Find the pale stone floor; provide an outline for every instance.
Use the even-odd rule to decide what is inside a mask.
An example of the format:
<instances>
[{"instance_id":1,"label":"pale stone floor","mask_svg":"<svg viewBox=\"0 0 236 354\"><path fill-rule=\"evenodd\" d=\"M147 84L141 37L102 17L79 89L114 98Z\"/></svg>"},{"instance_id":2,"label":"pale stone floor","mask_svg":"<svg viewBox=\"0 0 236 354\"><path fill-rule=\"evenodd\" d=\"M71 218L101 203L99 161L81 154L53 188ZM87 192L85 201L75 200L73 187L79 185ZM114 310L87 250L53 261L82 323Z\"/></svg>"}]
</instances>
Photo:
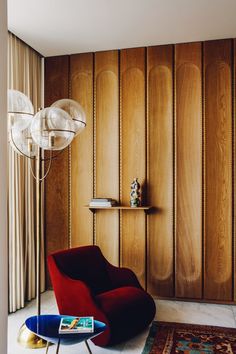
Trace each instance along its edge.
<instances>
[{"instance_id":1,"label":"pale stone floor","mask_svg":"<svg viewBox=\"0 0 236 354\"><path fill-rule=\"evenodd\" d=\"M236 306L228 305L221 305L186 302L160 300L156 300L157 309L156 320L170 322L180 322L187 323L211 325L227 327L236 327ZM8 354L29 354L35 352L36 354L45 353L45 349L40 349L32 350L21 347L17 342L17 334L20 327L25 320L27 318L35 314L36 309L35 305L35 301L31 301L24 309L20 310L13 314L9 315L8 332ZM96 346L90 341L89 341L91 349L94 354L118 354L122 353L133 354L141 354L143 349L148 332L148 329L136 337L126 342L114 347L105 349ZM42 296L42 314L53 314L57 313L57 309L53 291L46 291ZM60 346L60 354L66 353L69 354L88 354L84 343L71 346ZM56 349L55 345L50 347L49 354L56 353Z\"/></svg>"}]
</instances>

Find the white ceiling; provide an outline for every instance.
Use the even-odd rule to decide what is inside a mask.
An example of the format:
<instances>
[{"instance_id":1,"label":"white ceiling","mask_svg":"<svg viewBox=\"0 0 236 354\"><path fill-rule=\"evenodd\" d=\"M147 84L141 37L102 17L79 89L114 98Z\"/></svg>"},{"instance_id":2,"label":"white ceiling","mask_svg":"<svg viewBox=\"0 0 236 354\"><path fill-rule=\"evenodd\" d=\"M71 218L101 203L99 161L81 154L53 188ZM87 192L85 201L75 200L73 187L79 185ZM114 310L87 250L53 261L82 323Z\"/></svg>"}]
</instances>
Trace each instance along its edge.
<instances>
[{"instance_id":1,"label":"white ceiling","mask_svg":"<svg viewBox=\"0 0 236 354\"><path fill-rule=\"evenodd\" d=\"M49 56L123 48L145 46L193 41L236 37L236 0L8 0L8 29L45 56Z\"/></svg>"}]
</instances>

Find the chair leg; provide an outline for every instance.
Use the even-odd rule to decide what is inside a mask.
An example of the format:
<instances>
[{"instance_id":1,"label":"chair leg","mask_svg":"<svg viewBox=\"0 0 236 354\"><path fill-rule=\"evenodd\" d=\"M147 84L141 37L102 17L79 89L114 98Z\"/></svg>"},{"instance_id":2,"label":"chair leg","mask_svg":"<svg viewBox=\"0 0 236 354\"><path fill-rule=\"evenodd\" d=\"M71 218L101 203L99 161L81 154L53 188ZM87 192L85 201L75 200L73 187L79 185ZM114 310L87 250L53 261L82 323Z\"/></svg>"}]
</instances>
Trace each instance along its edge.
<instances>
[{"instance_id":1,"label":"chair leg","mask_svg":"<svg viewBox=\"0 0 236 354\"><path fill-rule=\"evenodd\" d=\"M85 342L85 343L88 350L89 354L92 354L92 352L86 339Z\"/></svg>"},{"instance_id":2,"label":"chair leg","mask_svg":"<svg viewBox=\"0 0 236 354\"><path fill-rule=\"evenodd\" d=\"M59 352L60 342L60 338L57 345L56 354L60 353Z\"/></svg>"},{"instance_id":3,"label":"chair leg","mask_svg":"<svg viewBox=\"0 0 236 354\"><path fill-rule=\"evenodd\" d=\"M49 342L47 342L46 350L46 354L48 353L49 347Z\"/></svg>"}]
</instances>

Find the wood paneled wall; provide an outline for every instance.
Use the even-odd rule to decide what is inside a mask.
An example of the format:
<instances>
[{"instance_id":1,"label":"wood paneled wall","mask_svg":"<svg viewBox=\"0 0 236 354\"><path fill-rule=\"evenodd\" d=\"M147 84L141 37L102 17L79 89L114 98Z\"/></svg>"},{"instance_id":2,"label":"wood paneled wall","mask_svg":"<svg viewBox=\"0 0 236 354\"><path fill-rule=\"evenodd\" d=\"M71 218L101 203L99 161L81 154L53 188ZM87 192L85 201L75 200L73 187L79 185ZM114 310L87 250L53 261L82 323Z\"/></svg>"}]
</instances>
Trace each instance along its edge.
<instances>
[{"instance_id":1,"label":"wood paneled wall","mask_svg":"<svg viewBox=\"0 0 236 354\"><path fill-rule=\"evenodd\" d=\"M232 158L233 154L232 135L232 127L233 123L232 114L232 75L233 71L232 62L232 41L220 41L216 47L212 41L204 44L204 50L205 92L205 134L206 138L205 147L205 250L205 275L204 279L205 297L209 299L213 298L227 300L232 300L232 280L233 276L232 261L232 195Z\"/></svg>"},{"instance_id":2,"label":"wood paneled wall","mask_svg":"<svg viewBox=\"0 0 236 354\"><path fill-rule=\"evenodd\" d=\"M69 161L68 148L66 148L52 163L50 172L45 181L45 223L46 245L46 254L50 254L55 250L69 248L69 229L70 225L69 220L69 200L68 196L69 180ZM68 79L69 75L69 56L61 56L47 58L45 69L45 107L49 106L56 101L68 96L69 87L69 83ZM50 283L48 272L46 272L47 276L47 283Z\"/></svg>"},{"instance_id":3,"label":"wood paneled wall","mask_svg":"<svg viewBox=\"0 0 236 354\"><path fill-rule=\"evenodd\" d=\"M176 45L175 52L175 85L176 89L175 102L175 121L176 133L175 146L176 156L175 163L176 217L176 228L175 232L176 250L176 266L175 270L176 288L176 296L180 297L201 298L202 294L202 108L201 104L202 100L202 81L201 74L202 70L201 55L201 43L192 43L190 44L182 44Z\"/></svg>"},{"instance_id":4,"label":"wood paneled wall","mask_svg":"<svg viewBox=\"0 0 236 354\"><path fill-rule=\"evenodd\" d=\"M63 96L78 100L86 111L87 127L54 164L46 185L46 234L47 254L58 249L88 244L98 244L109 262L133 269L142 284L153 295L165 298L191 299L206 301L232 302L236 299L235 278L235 219L234 215L235 127L235 41L231 40L214 41L129 49L47 58L45 63L46 101L47 105ZM134 177L138 177L142 187L142 203L155 206L149 216L139 210L130 211L100 210L93 215L85 206L92 197L111 197L123 204L129 204L130 185Z\"/></svg>"},{"instance_id":5,"label":"wood paneled wall","mask_svg":"<svg viewBox=\"0 0 236 354\"><path fill-rule=\"evenodd\" d=\"M148 228L149 232L147 252L147 270L148 290L152 293L165 297L170 297L174 296L174 241L173 233L174 219L174 151L173 137L174 131L173 117L174 109L174 85L173 78L174 70L173 66L174 50L173 46L162 46L160 47L151 47L147 49L147 87L148 107L147 114L148 142L147 146L148 150L147 161L149 167L147 180L148 190L147 199L150 205L157 206L155 210L148 218Z\"/></svg>"},{"instance_id":6,"label":"wood paneled wall","mask_svg":"<svg viewBox=\"0 0 236 354\"><path fill-rule=\"evenodd\" d=\"M93 216L88 210L83 207L93 195L93 131L94 127L93 118L93 54L87 54L71 55L69 65L70 69L69 88L68 94L71 98L79 101L85 111L87 125L82 134L76 137L71 145L70 166L69 165L70 179L70 186L67 197L70 201L70 221L69 235L71 247L80 246L93 243Z\"/></svg>"},{"instance_id":7,"label":"wood paneled wall","mask_svg":"<svg viewBox=\"0 0 236 354\"><path fill-rule=\"evenodd\" d=\"M145 114L145 48L132 49L122 50L120 54L121 95L121 150L120 154L121 164L121 203L124 205L129 205L130 197L130 185L134 177L138 177L143 190L145 189L146 175L146 132L145 123L146 119ZM145 244L146 240L145 217L143 212L132 211L123 211L121 217L121 265L133 269L141 282L145 287L145 275L146 249Z\"/></svg>"},{"instance_id":8,"label":"wood paneled wall","mask_svg":"<svg viewBox=\"0 0 236 354\"><path fill-rule=\"evenodd\" d=\"M94 120L95 124L94 137L94 190L95 196L100 197L108 196L119 201L119 71L118 69L119 55L118 51L110 51L108 52L95 53L94 94L95 98L94 105ZM101 249L106 258L115 265L119 265L119 214L117 210L115 211L98 211L95 216L95 242Z\"/></svg>"}]
</instances>

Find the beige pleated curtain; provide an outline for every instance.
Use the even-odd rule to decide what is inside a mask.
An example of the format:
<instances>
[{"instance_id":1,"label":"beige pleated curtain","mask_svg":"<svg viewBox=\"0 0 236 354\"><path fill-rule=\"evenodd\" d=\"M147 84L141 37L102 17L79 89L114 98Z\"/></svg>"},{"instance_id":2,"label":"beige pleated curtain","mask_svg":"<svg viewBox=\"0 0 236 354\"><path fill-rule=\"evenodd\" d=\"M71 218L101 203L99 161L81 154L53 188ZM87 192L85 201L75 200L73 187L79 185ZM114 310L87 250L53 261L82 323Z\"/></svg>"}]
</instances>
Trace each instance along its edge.
<instances>
[{"instance_id":1,"label":"beige pleated curtain","mask_svg":"<svg viewBox=\"0 0 236 354\"><path fill-rule=\"evenodd\" d=\"M13 312L25 306L25 302L35 297L36 293L36 234L35 232L36 218L35 195L35 182L30 171L30 160L18 154L9 146L9 312ZM25 93L31 100L36 112L41 106L41 58L39 54L11 33L9 33L8 44L8 87ZM41 291L45 290L44 238L42 233L41 241L42 247Z\"/></svg>"}]
</instances>

